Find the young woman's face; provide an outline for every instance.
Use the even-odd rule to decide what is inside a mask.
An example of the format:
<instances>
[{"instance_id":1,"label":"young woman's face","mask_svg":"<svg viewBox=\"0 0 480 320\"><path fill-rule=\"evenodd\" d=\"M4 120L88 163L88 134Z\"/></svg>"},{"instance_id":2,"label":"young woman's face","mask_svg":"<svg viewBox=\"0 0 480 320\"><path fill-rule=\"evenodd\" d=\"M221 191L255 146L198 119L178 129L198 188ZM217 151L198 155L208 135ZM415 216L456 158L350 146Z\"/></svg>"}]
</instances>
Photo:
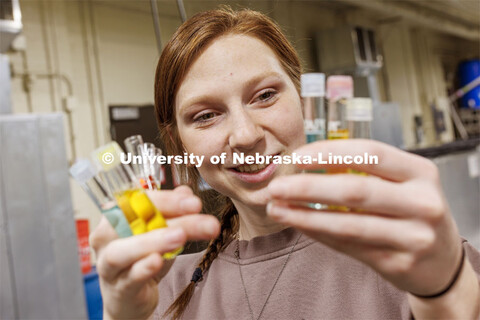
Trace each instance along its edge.
<instances>
[{"instance_id":1,"label":"young woman's face","mask_svg":"<svg viewBox=\"0 0 480 320\"><path fill-rule=\"evenodd\" d=\"M274 52L260 40L246 35L228 35L215 40L198 58L188 71L176 95L175 108L179 134L186 152L205 156L204 162L199 171L204 180L217 191L248 206L264 206L267 202L267 186L274 177L295 172L294 167L283 165L241 165L233 163L233 153L241 153L248 155L287 155L305 142L300 98L293 83L282 67ZM225 164L210 164L210 156L223 154L227 155Z\"/></svg>"}]
</instances>

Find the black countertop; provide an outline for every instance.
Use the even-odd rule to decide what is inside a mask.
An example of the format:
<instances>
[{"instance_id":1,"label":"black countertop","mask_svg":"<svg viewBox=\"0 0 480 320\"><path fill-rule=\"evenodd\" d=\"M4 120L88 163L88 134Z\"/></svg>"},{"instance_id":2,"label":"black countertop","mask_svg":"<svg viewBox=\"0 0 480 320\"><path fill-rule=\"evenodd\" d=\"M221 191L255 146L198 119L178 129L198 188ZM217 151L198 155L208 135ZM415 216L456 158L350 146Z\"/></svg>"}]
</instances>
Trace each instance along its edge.
<instances>
[{"instance_id":1,"label":"black countertop","mask_svg":"<svg viewBox=\"0 0 480 320\"><path fill-rule=\"evenodd\" d=\"M459 140L439 146L426 148L407 150L409 152L423 156L427 158L433 158L444 155L448 154L457 153L463 152L475 149L480 143L480 137L473 138L466 140Z\"/></svg>"}]
</instances>

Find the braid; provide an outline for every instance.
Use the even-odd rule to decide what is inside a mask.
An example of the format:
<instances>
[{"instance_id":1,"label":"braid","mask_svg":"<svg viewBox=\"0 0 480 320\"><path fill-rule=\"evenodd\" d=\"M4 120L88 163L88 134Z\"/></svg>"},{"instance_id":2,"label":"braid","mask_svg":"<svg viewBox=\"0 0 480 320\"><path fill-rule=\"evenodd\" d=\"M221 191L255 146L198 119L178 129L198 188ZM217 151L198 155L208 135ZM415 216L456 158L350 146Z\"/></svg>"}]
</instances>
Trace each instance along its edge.
<instances>
[{"instance_id":1,"label":"braid","mask_svg":"<svg viewBox=\"0 0 480 320\"><path fill-rule=\"evenodd\" d=\"M219 236L210 242L202 259L197 267L201 270L199 279L202 280L202 276L206 273L217 256L226 246L232 239L234 234L238 231L238 214L232 202L229 198L225 198L225 205L220 209L221 223L221 228ZM177 298L164 314L165 317L173 313L173 319L175 320L180 319L191 299L193 295L195 286L198 279L198 274L196 277L197 269L194 274L197 280L192 279L189 284Z\"/></svg>"}]
</instances>

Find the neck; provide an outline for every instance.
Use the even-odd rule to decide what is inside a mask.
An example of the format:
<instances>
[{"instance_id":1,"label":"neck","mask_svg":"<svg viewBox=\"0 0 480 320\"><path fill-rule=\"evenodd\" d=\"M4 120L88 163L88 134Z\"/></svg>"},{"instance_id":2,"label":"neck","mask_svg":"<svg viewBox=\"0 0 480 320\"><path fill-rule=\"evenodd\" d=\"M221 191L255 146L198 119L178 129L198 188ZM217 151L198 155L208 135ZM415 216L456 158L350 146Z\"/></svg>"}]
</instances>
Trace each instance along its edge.
<instances>
[{"instance_id":1,"label":"neck","mask_svg":"<svg viewBox=\"0 0 480 320\"><path fill-rule=\"evenodd\" d=\"M273 233L275 233L287 228L287 226L277 223L268 217L266 213L266 206L253 208L246 206L243 204L234 200L232 200L238 212L239 218L239 236L240 240L249 240L255 237L267 235Z\"/></svg>"}]
</instances>

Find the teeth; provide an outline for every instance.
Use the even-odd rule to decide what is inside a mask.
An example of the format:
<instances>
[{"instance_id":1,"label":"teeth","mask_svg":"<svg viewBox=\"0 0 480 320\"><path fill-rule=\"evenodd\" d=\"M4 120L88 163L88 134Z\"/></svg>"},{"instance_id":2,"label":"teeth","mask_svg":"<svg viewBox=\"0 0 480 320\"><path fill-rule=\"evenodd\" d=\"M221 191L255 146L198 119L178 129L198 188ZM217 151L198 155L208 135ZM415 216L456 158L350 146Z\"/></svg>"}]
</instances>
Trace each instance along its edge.
<instances>
[{"instance_id":1,"label":"teeth","mask_svg":"<svg viewBox=\"0 0 480 320\"><path fill-rule=\"evenodd\" d=\"M250 173L253 172L259 171L267 167L267 164L256 164L252 165L241 165L241 166L234 168L238 171L243 173L244 172Z\"/></svg>"}]
</instances>

